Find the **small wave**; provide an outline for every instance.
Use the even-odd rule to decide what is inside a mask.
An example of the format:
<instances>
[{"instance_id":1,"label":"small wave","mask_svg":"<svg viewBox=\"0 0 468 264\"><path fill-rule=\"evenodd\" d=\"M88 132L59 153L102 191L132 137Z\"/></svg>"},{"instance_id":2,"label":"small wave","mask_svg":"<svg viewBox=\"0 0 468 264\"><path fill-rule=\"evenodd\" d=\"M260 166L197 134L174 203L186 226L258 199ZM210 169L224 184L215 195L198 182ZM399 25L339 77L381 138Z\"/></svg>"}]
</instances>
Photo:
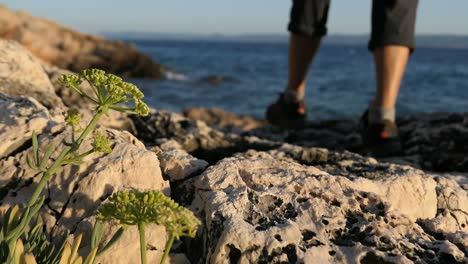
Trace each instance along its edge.
<instances>
[{"instance_id":1,"label":"small wave","mask_svg":"<svg viewBox=\"0 0 468 264\"><path fill-rule=\"evenodd\" d=\"M186 82L184 81L189 81L189 77L186 76L186 75L179 73L170 71L166 71L164 74L164 78L168 80L177 81Z\"/></svg>"}]
</instances>

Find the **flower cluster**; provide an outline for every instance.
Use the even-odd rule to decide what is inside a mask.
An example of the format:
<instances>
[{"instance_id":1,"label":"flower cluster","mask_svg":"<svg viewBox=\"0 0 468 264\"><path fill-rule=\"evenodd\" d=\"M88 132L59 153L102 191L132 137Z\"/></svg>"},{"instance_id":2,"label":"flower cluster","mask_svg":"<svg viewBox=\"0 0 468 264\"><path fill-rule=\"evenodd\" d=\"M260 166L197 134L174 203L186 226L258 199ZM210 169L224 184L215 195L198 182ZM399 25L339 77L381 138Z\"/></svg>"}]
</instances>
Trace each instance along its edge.
<instances>
[{"instance_id":1,"label":"flower cluster","mask_svg":"<svg viewBox=\"0 0 468 264\"><path fill-rule=\"evenodd\" d=\"M180 206L168 197L158 191L141 192L133 190L131 191L123 191L115 193L109 198L109 202L101 206L97 212L97 218L104 221L114 219L125 225L137 225L141 223L153 223L165 226L168 232L176 237L185 236L194 237L197 229L201 222L194 216L192 212L185 208Z\"/></svg>"},{"instance_id":2,"label":"flower cluster","mask_svg":"<svg viewBox=\"0 0 468 264\"><path fill-rule=\"evenodd\" d=\"M79 124L80 120L81 120L81 116L78 110L76 109L71 109L69 110L68 110L65 116L65 122L74 127Z\"/></svg>"},{"instance_id":3,"label":"flower cluster","mask_svg":"<svg viewBox=\"0 0 468 264\"><path fill-rule=\"evenodd\" d=\"M94 153L95 152L109 153L112 152L112 148L110 147L110 143L108 138L100 131L96 131L94 137L94 141L92 144Z\"/></svg>"},{"instance_id":4,"label":"flower cluster","mask_svg":"<svg viewBox=\"0 0 468 264\"><path fill-rule=\"evenodd\" d=\"M141 100L144 96L142 92L133 84L125 82L119 77L112 74L108 74L101 70L96 69L82 70L78 75L72 74L68 74L61 76L59 80L66 86L75 90L82 96L95 103L102 108L137 114L137 115L144 116L149 114L149 107ZM92 88L93 94L89 94L79 87L83 80L87 81ZM126 107L125 103L133 102L133 107ZM122 107L118 105L123 104L125 105Z\"/></svg>"},{"instance_id":5,"label":"flower cluster","mask_svg":"<svg viewBox=\"0 0 468 264\"><path fill-rule=\"evenodd\" d=\"M148 115L150 111L149 108L144 102L140 100L136 100L135 103L135 109L134 107L135 114L139 115L140 116L146 116Z\"/></svg>"},{"instance_id":6,"label":"flower cluster","mask_svg":"<svg viewBox=\"0 0 468 264\"><path fill-rule=\"evenodd\" d=\"M73 88L78 87L82 82L81 78L77 75L73 74L63 74L59 79L60 81L68 87Z\"/></svg>"}]
</instances>

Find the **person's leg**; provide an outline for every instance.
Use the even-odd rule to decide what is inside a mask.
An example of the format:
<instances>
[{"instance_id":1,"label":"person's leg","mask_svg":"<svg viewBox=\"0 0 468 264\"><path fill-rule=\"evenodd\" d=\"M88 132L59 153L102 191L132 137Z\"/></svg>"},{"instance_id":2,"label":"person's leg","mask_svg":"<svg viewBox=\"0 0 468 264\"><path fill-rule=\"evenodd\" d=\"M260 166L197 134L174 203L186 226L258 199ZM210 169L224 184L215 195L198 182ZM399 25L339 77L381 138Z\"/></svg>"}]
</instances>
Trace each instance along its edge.
<instances>
[{"instance_id":1,"label":"person's leg","mask_svg":"<svg viewBox=\"0 0 468 264\"><path fill-rule=\"evenodd\" d=\"M376 156L389 156L401 153L402 147L398 133L398 129L395 122L395 107L401 83L410 54L415 45L415 37L414 39L416 12L418 0L373 0L372 13L372 29L371 38L369 42L369 49L373 52L375 65L376 77L376 91L375 96L361 120L361 125L363 140L372 154Z\"/></svg>"},{"instance_id":2,"label":"person's leg","mask_svg":"<svg viewBox=\"0 0 468 264\"><path fill-rule=\"evenodd\" d=\"M313 58L320 45L321 38L316 36L309 36L292 33L291 32L289 44L288 67L288 82L285 94L287 99L293 101L297 101L302 100L305 90L307 75Z\"/></svg>"},{"instance_id":3,"label":"person's leg","mask_svg":"<svg viewBox=\"0 0 468 264\"><path fill-rule=\"evenodd\" d=\"M327 30L326 25L330 0L294 0L291 11L290 22L287 29L291 32L288 59L288 82L286 88L277 101L272 104L267 108L266 117L269 122L274 125L285 128L297 128L303 125L306 118L307 112L304 101L304 94L307 76L311 63L316 52L319 47L321 37L325 35Z\"/></svg>"},{"instance_id":4,"label":"person's leg","mask_svg":"<svg viewBox=\"0 0 468 264\"><path fill-rule=\"evenodd\" d=\"M406 66L410 54L410 50L407 46L393 45L386 45L384 46L375 48L374 52L374 59L376 71L376 92L375 97L372 103L374 107L379 107L389 109L395 108L396 103L399 90Z\"/></svg>"},{"instance_id":5,"label":"person's leg","mask_svg":"<svg viewBox=\"0 0 468 264\"><path fill-rule=\"evenodd\" d=\"M304 94L307 76L312 60L320 45L321 38L325 35L327 30L326 25L328 16L328 12L330 4L330 0L294 0L290 16L290 22L287 29L291 32L289 44L288 65L288 82L285 93L287 100L298 101L302 99Z\"/></svg>"},{"instance_id":6,"label":"person's leg","mask_svg":"<svg viewBox=\"0 0 468 264\"><path fill-rule=\"evenodd\" d=\"M415 31L416 12L418 0L374 0L372 8L372 28L371 39L369 43L369 49L373 51L376 74L376 91L375 96L370 106L369 122L380 122L385 119L394 122L395 118L395 107L399 91L409 56L415 45L414 33Z\"/></svg>"}]
</instances>

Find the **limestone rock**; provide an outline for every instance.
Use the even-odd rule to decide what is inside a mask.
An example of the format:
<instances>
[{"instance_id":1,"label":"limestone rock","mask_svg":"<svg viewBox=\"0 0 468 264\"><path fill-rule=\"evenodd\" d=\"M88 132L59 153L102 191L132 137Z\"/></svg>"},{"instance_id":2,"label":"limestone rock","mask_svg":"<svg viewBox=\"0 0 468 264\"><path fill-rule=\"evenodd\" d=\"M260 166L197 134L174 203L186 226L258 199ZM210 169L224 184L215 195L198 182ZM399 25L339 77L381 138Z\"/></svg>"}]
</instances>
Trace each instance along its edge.
<instances>
[{"instance_id":1,"label":"limestone rock","mask_svg":"<svg viewBox=\"0 0 468 264\"><path fill-rule=\"evenodd\" d=\"M168 176L171 181L180 181L192 176L196 173L200 173L208 166L208 162L196 158L186 152L182 149L175 148L167 149L163 149L157 147L150 149L156 153L160 162L161 168L163 174Z\"/></svg>"},{"instance_id":2,"label":"limestone rock","mask_svg":"<svg viewBox=\"0 0 468 264\"><path fill-rule=\"evenodd\" d=\"M435 114L428 114L402 118L400 121L403 137L408 139L405 143L406 155L419 155L419 162L423 168L430 170L441 171L459 171L468 172L468 145L465 143L468 142L468 113Z\"/></svg>"},{"instance_id":3,"label":"limestone rock","mask_svg":"<svg viewBox=\"0 0 468 264\"><path fill-rule=\"evenodd\" d=\"M324 149L308 148L303 148L287 144L285 144L276 150L269 151L276 157L281 158L289 157L298 162L314 166L332 175L343 176L353 180L356 184L355 188L362 191L375 193L381 196L394 207L397 208L413 221L415 221L420 218L430 218L435 216L437 208L436 181L430 175L426 175L423 171L415 169L411 167L392 164L378 163L374 158L366 158L356 154L348 152L335 152ZM404 197L399 194L405 193Z\"/></svg>"},{"instance_id":4,"label":"limestone rock","mask_svg":"<svg viewBox=\"0 0 468 264\"><path fill-rule=\"evenodd\" d=\"M179 264L191 264L191 263L185 254L177 253L179 254L173 254L169 255L170 259L170 263Z\"/></svg>"},{"instance_id":5,"label":"limestone rock","mask_svg":"<svg viewBox=\"0 0 468 264\"><path fill-rule=\"evenodd\" d=\"M14 41L0 40L0 92L10 96L28 96L33 97L48 108L54 108L63 109L63 104L60 98L56 96L54 89L48 77L45 73L39 60L31 55L26 49Z\"/></svg>"},{"instance_id":6,"label":"limestone rock","mask_svg":"<svg viewBox=\"0 0 468 264\"><path fill-rule=\"evenodd\" d=\"M437 215L433 218L421 220L421 223L424 227L438 237L448 237L453 239L455 244L468 251L468 191L461 188L459 186L455 181L444 177L437 177L437 186L436 190L437 194Z\"/></svg>"},{"instance_id":7,"label":"limestone rock","mask_svg":"<svg viewBox=\"0 0 468 264\"><path fill-rule=\"evenodd\" d=\"M467 261L468 205L466 189L448 176L427 173L407 165L398 165L381 161L391 161L423 167L424 151L411 154L413 150L409 147L407 156L379 160L342 150L348 146L358 146L360 138L354 127L355 123L326 122L298 131L253 130L243 134L223 132L202 122L190 120L179 115L156 110L149 118L134 119L140 137L150 144L155 144L162 148L182 149L194 156L209 161L212 165L200 176L188 179L171 187L172 191L182 204L189 204L203 218L204 230L199 240L188 242L186 253L192 261L215 263L269 263L273 262L308 263L406 263L420 262L435 263L462 263ZM402 122L402 133L415 133L405 129L412 123L421 122L431 129L432 118ZM290 141L301 145L328 144L339 151L280 143ZM330 142L324 141L319 130L331 129ZM463 127L464 119L453 118L454 126ZM434 141L453 140L448 136ZM422 146L430 146L428 141Z\"/></svg>"},{"instance_id":8,"label":"limestone rock","mask_svg":"<svg viewBox=\"0 0 468 264\"><path fill-rule=\"evenodd\" d=\"M234 148L240 138L235 135L226 135L220 131L211 128L201 121L192 121L179 114L158 110L152 112L150 116L142 118L133 116L132 119L134 121L137 131L137 137L148 143L158 143L158 140L163 140L169 138L176 141L181 145L183 149L192 154L201 152L207 155L218 156L219 152L218 149L226 150L230 148ZM208 153L213 150L216 153Z\"/></svg>"},{"instance_id":9,"label":"limestone rock","mask_svg":"<svg viewBox=\"0 0 468 264\"><path fill-rule=\"evenodd\" d=\"M393 157L378 159L381 161L409 165L413 167L442 172L468 172L468 145L464 142L468 142L468 113L432 113L428 114L419 114L412 116L403 116L397 120L404 149L401 155ZM306 123L303 128L295 130L282 130L266 125L262 121L243 116L239 116L222 110L201 108L185 110L185 115L191 119L204 121L211 127L222 130L227 133L232 133L242 136L241 141L245 141L247 135L275 142L284 142L306 147L319 147L339 151L347 150L364 155L368 155L361 139L357 120L331 120L311 121Z\"/></svg>"},{"instance_id":10,"label":"limestone rock","mask_svg":"<svg viewBox=\"0 0 468 264\"><path fill-rule=\"evenodd\" d=\"M262 120L258 120L252 117L248 116L240 116L230 112L217 108L189 108L184 110L184 115L190 119L195 120L199 120L204 121L207 125L211 125L222 128L232 131L240 130L241 132L263 127L266 125L266 121Z\"/></svg>"},{"instance_id":11,"label":"limestone rock","mask_svg":"<svg viewBox=\"0 0 468 264\"><path fill-rule=\"evenodd\" d=\"M251 137L243 137L233 133L224 133L220 130L209 127L204 122L191 120L179 114L160 110L154 110L149 116L144 118L133 116L131 117L135 125L136 132L136 136L148 144L160 144L168 139L178 142L182 148L190 154L196 157L207 161L210 163L214 163L237 152L243 152L252 149L262 150L271 149L280 145L269 141L264 141Z\"/></svg>"},{"instance_id":12,"label":"limestone rock","mask_svg":"<svg viewBox=\"0 0 468 264\"><path fill-rule=\"evenodd\" d=\"M436 239L421 222L437 218L439 205L437 189L444 187L430 176L410 167L382 163L350 153L333 153L323 149L309 149L309 156L297 147L287 145L282 148L268 152L251 151L223 160L207 169L195 182L195 197L192 208L204 216L205 232L200 255L192 257L205 259L211 263L268 263L285 261L293 263L364 263L460 262L467 261L466 250L456 245L467 239L459 235L456 239L449 236ZM308 157L310 163L316 162L318 166L304 165L295 162ZM463 197L455 197L455 201L460 204L465 202ZM460 227L459 232L467 232L466 227ZM460 187L452 182L454 188L460 191ZM459 209L466 214L466 208Z\"/></svg>"},{"instance_id":13,"label":"limestone rock","mask_svg":"<svg viewBox=\"0 0 468 264\"><path fill-rule=\"evenodd\" d=\"M75 72L89 68L99 68L122 76L135 77L139 77L162 78L164 70L163 66L154 62L147 56L137 51L134 46L117 41L110 41L98 36L84 34L73 30L42 18L37 18L21 11L16 12L0 5L0 38L16 40L28 49L35 55L41 59L52 64Z\"/></svg>"},{"instance_id":14,"label":"limestone rock","mask_svg":"<svg viewBox=\"0 0 468 264\"><path fill-rule=\"evenodd\" d=\"M45 107L32 98L19 97L15 98L6 96L0 93L0 141L2 142L0 145L0 158L6 157L21 148L26 143L31 141L32 133L34 131L39 134L43 133L45 131L51 131L57 129L58 123L53 120Z\"/></svg>"}]
</instances>

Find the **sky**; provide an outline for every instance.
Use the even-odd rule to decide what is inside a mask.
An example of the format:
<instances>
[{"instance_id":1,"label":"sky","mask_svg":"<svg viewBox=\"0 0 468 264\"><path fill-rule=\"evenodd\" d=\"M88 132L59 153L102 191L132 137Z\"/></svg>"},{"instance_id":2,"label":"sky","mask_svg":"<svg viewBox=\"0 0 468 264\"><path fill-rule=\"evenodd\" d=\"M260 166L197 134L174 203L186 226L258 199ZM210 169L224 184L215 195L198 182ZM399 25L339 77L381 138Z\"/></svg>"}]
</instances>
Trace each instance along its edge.
<instances>
[{"instance_id":1,"label":"sky","mask_svg":"<svg viewBox=\"0 0 468 264\"><path fill-rule=\"evenodd\" d=\"M88 33L94 33L128 31L172 33L200 33L207 34L214 33L231 34L254 33L285 33L291 1L287 0L77 0L0 0L0 2L10 8L17 10L25 10L33 15L47 18ZM468 0L420 0L416 30L418 34L449 34L468 35ZM328 26L330 33L360 34L369 32L371 0L332 0Z\"/></svg>"}]
</instances>

